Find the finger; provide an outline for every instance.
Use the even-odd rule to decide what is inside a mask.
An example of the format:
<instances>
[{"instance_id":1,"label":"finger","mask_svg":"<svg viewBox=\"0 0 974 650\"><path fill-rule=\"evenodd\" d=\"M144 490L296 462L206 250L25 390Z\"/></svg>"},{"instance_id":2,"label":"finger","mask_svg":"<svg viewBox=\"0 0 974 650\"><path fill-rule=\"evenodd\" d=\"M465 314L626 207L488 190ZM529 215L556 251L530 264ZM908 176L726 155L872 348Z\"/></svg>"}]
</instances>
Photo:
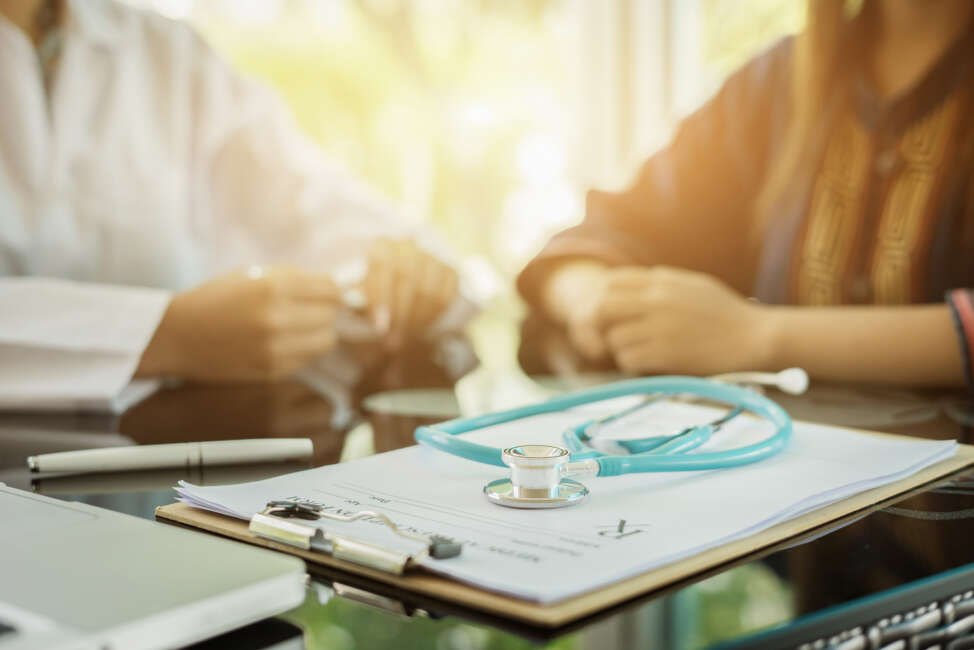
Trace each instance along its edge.
<instances>
[{"instance_id":1,"label":"finger","mask_svg":"<svg viewBox=\"0 0 974 650\"><path fill-rule=\"evenodd\" d=\"M340 293L336 284L328 274L307 272L294 269L272 276L276 282L276 286L281 295L292 298L337 303L340 299Z\"/></svg>"},{"instance_id":2,"label":"finger","mask_svg":"<svg viewBox=\"0 0 974 650\"><path fill-rule=\"evenodd\" d=\"M646 342L652 338L651 323L647 318L625 321L613 326L606 331L605 339L610 349L615 352Z\"/></svg>"},{"instance_id":3,"label":"finger","mask_svg":"<svg viewBox=\"0 0 974 650\"><path fill-rule=\"evenodd\" d=\"M613 357L618 368L623 372L636 375L655 374L660 373L663 369L657 347L652 341L645 341L640 344L629 346L615 352Z\"/></svg>"},{"instance_id":4,"label":"finger","mask_svg":"<svg viewBox=\"0 0 974 650\"><path fill-rule=\"evenodd\" d=\"M442 264L445 276L438 281L437 294L437 308L434 317L434 321L440 317L454 302L457 298L459 293L459 277L457 272L451 267Z\"/></svg>"},{"instance_id":5,"label":"finger","mask_svg":"<svg viewBox=\"0 0 974 650\"><path fill-rule=\"evenodd\" d=\"M596 312L596 321L601 329L609 328L618 323L647 316L651 312L651 307L647 302L645 297L641 292L615 291L609 293L603 297Z\"/></svg>"},{"instance_id":6,"label":"finger","mask_svg":"<svg viewBox=\"0 0 974 650\"><path fill-rule=\"evenodd\" d=\"M393 347L399 347L407 337L409 330L409 324L416 301L416 293L415 288L411 282L402 276L397 276L389 333L387 337L387 343Z\"/></svg>"},{"instance_id":7,"label":"finger","mask_svg":"<svg viewBox=\"0 0 974 650\"><path fill-rule=\"evenodd\" d=\"M378 269L372 268L371 263L366 273L359 286L365 300L365 310L371 313L377 303L378 293Z\"/></svg>"},{"instance_id":8,"label":"finger","mask_svg":"<svg viewBox=\"0 0 974 650\"><path fill-rule=\"evenodd\" d=\"M606 278L606 285L608 290L633 290L644 289L653 284L679 281L686 278L693 277L696 273L683 269L665 266L641 267L619 267L610 270Z\"/></svg>"},{"instance_id":9,"label":"finger","mask_svg":"<svg viewBox=\"0 0 974 650\"><path fill-rule=\"evenodd\" d=\"M654 269L643 267L631 266L633 267L618 267L610 269L606 275L606 288L610 290L616 290L637 289L644 288L653 276Z\"/></svg>"},{"instance_id":10,"label":"finger","mask_svg":"<svg viewBox=\"0 0 974 650\"><path fill-rule=\"evenodd\" d=\"M608 350L602 337L598 331L592 328L582 326L578 327L574 327L569 330L569 337L576 350L587 360L591 362L597 362L605 360L608 355Z\"/></svg>"},{"instance_id":11,"label":"finger","mask_svg":"<svg viewBox=\"0 0 974 650\"><path fill-rule=\"evenodd\" d=\"M391 307L394 293L394 273L391 261L387 256L381 259L375 258L371 262L363 287L368 303L368 310L376 329L381 335L389 332L391 317Z\"/></svg>"},{"instance_id":12,"label":"finger","mask_svg":"<svg viewBox=\"0 0 974 650\"><path fill-rule=\"evenodd\" d=\"M299 302L301 303L292 303L278 311L280 315L276 318L278 331L310 331L333 328L337 314L337 307L329 304Z\"/></svg>"},{"instance_id":13,"label":"finger","mask_svg":"<svg viewBox=\"0 0 974 650\"><path fill-rule=\"evenodd\" d=\"M420 255L411 264L412 274L400 276L400 283L408 284L412 292L408 313L403 314L403 318L400 324L400 330L403 335L411 337L422 330L427 320L431 307L432 296L430 295L431 279L429 275L433 273L429 260Z\"/></svg>"},{"instance_id":14,"label":"finger","mask_svg":"<svg viewBox=\"0 0 974 650\"><path fill-rule=\"evenodd\" d=\"M400 342L408 328L412 313L416 291L415 283L418 259L412 246L406 242L398 242L394 247L394 283L390 305L390 324L389 331L395 335L389 340L395 344Z\"/></svg>"},{"instance_id":15,"label":"finger","mask_svg":"<svg viewBox=\"0 0 974 650\"><path fill-rule=\"evenodd\" d=\"M270 338L260 345L255 346L252 357L247 365L254 379L275 381L287 378L306 366L309 362L329 350L327 333L314 333L301 336L283 337L279 336ZM313 337L319 340L313 342L306 340L306 337Z\"/></svg>"},{"instance_id":16,"label":"finger","mask_svg":"<svg viewBox=\"0 0 974 650\"><path fill-rule=\"evenodd\" d=\"M319 330L295 333L282 337L273 343L273 355L283 364L307 362L318 356L325 354L335 347L337 340L337 334L331 329L319 329Z\"/></svg>"},{"instance_id":17,"label":"finger","mask_svg":"<svg viewBox=\"0 0 974 650\"><path fill-rule=\"evenodd\" d=\"M446 274L442 265L431 256L421 252L418 267L418 282L419 288L417 292L415 306L409 325L409 333L416 334L422 332L435 318L441 309L440 286L446 279Z\"/></svg>"},{"instance_id":18,"label":"finger","mask_svg":"<svg viewBox=\"0 0 974 650\"><path fill-rule=\"evenodd\" d=\"M459 280L457 272L450 266L441 262L432 256L427 256L430 265L424 286L427 293L426 307L427 311L424 320L424 327L428 327L436 322L455 300L458 294Z\"/></svg>"}]
</instances>

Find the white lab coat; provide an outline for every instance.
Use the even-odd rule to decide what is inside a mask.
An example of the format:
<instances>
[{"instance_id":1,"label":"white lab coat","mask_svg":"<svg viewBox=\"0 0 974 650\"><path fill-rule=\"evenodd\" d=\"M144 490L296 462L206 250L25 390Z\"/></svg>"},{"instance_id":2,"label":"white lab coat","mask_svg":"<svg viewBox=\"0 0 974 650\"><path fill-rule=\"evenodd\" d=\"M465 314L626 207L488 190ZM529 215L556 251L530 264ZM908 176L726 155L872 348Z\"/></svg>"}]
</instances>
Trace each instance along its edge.
<instances>
[{"instance_id":1,"label":"white lab coat","mask_svg":"<svg viewBox=\"0 0 974 650\"><path fill-rule=\"evenodd\" d=\"M79 362L56 366L59 373L96 365L122 386L128 381L174 290L195 286L220 271L246 264L280 262L351 274L375 236L415 236L399 213L330 160L298 130L281 101L264 87L236 73L188 26L106 0L72 0L69 5L63 50L49 98L45 91L34 48L23 33L0 16L0 395L24 390L21 371L35 353L46 359L60 351ZM112 327L94 328L80 338L70 334L79 326L74 306L87 304L86 295L108 314L125 314L125 337ZM70 279L66 286L24 277ZM50 321L38 329L33 319L44 316ZM114 360L110 365L100 360L107 351ZM28 390L44 390L42 380Z\"/></svg>"}]
</instances>

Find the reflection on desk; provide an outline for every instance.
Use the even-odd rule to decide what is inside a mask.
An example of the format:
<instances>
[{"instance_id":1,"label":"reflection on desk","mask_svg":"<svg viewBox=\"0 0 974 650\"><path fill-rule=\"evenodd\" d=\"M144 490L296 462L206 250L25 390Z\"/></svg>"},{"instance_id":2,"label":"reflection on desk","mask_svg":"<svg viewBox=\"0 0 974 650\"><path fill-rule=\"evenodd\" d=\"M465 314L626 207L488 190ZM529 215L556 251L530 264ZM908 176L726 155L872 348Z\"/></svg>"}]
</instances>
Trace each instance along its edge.
<instances>
[{"instance_id":1,"label":"reflection on desk","mask_svg":"<svg viewBox=\"0 0 974 650\"><path fill-rule=\"evenodd\" d=\"M145 492L170 491L180 480L200 485L226 485L263 479L311 468L311 462L287 462L188 468L63 475L49 475L32 479L31 486L34 492L50 496L78 496L102 494L121 494L131 492Z\"/></svg>"},{"instance_id":2,"label":"reflection on desk","mask_svg":"<svg viewBox=\"0 0 974 650\"><path fill-rule=\"evenodd\" d=\"M528 648L540 643L550 648L656 647L697 648L791 620L799 615L974 562L973 475L916 495L806 543L777 550L642 598L561 630L543 632L461 611L447 603L405 601L405 616L377 608L324 590L325 602L317 594L285 617L306 629L309 648ZM162 391L117 419L12 415L0 415L0 479L20 488L32 489L23 458L39 451L55 451L61 445L77 448L129 441L142 444L243 437L306 436L315 440L314 466L336 462L353 446L380 451L411 444L416 424L443 419L442 405L452 394L452 377L397 368L356 391L356 405L366 396L383 390L421 388L420 392L405 394L411 410L406 417L389 408L359 409L353 434L330 427L331 405L301 383L230 386L183 386ZM965 440L971 434L957 416L956 402L935 394L888 389L813 385L808 400L790 403L781 395L771 393L802 419L867 426L896 433ZM150 518L155 507L172 501L175 473L165 472L42 479L33 489ZM287 465L204 469L203 476L184 477L195 483L215 484L253 480L297 469ZM355 584L349 576L324 575L324 583ZM563 388L564 381L543 377L544 390ZM401 602L404 594L383 594Z\"/></svg>"}]
</instances>

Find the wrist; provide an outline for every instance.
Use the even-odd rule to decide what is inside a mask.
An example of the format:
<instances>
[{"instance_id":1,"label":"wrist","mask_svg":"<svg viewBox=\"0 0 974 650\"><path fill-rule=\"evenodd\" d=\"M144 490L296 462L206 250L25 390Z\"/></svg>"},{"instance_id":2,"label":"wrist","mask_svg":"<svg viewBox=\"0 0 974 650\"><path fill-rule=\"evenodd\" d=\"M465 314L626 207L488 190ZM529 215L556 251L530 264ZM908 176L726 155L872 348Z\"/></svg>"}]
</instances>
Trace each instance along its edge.
<instances>
[{"instance_id":1,"label":"wrist","mask_svg":"<svg viewBox=\"0 0 974 650\"><path fill-rule=\"evenodd\" d=\"M758 334L758 358L763 369L770 371L777 371L792 365L788 352L787 334L788 330L787 308L781 306L756 303L752 307L755 311L756 326L755 330Z\"/></svg>"},{"instance_id":2,"label":"wrist","mask_svg":"<svg viewBox=\"0 0 974 650\"><path fill-rule=\"evenodd\" d=\"M136 374L140 376L180 375L182 370L176 333L182 302L182 294L175 294L171 300L148 344L142 353Z\"/></svg>"}]
</instances>

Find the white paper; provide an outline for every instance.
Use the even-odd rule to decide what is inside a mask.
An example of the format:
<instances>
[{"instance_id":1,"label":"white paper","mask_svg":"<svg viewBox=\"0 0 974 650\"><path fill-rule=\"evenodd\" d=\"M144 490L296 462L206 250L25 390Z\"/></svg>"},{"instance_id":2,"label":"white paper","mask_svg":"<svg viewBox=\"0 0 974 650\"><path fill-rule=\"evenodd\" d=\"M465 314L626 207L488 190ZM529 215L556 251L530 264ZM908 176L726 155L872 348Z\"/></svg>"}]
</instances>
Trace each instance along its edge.
<instances>
[{"instance_id":1,"label":"white paper","mask_svg":"<svg viewBox=\"0 0 974 650\"><path fill-rule=\"evenodd\" d=\"M410 529L447 536L465 542L460 558L424 561L428 569L487 589L546 604L586 592L758 532L776 524L866 490L903 478L955 454L957 442L878 437L820 425L796 423L794 439L785 451L771 459L739 468L702 472L660 473L589 479L590 497L580 505L555 510L515 510L490 504L481 493L484 483L505 475L504 470L414 446L359 460L235 486L201 487L183 484L176 491L190 504L245 519L262 510L268 500L299 497L315 501L334 511L377 510ZM578 411L537 416L468 434L468 438L496 446L535 443L559 444L562 430L594 415L592 406ZM677 430L683 426L708 421L721 411L688 404L657 404L613 431L615 436L632 438ZM771 424L749 418L736 418L700 450L733 448L770 435ZM315 524L338 533L396 548L414 548L373 521L347 524L321 520Z\"/></svg>"},{"instance_id":2,"label":"white paper","mask_svg":"<svg viewBox=\"0 0 974 650\"><path fill-rule=\"evenodd\" d=\"M31 347L117 353L141 354L169 300L169 292L156 289L91 284L45 278L17 277L0 279L0 331L0 342L9 345L19 344ZM147 333L146 322L151 324Z\"/></svg>"},{"instance_id":3,"label":"white paper","mask_svg":"<svg viewBox=\"0 0 974 650\"><path fill-rule=\"evenodd\" d=\"M33 410L90 410L120 412L154 391L158 384L148 381L130 382L140 358L169 302L169 292L152 289L98 285L42 278L0 278L0 409Z\"/></svg>"}]
</instances>

